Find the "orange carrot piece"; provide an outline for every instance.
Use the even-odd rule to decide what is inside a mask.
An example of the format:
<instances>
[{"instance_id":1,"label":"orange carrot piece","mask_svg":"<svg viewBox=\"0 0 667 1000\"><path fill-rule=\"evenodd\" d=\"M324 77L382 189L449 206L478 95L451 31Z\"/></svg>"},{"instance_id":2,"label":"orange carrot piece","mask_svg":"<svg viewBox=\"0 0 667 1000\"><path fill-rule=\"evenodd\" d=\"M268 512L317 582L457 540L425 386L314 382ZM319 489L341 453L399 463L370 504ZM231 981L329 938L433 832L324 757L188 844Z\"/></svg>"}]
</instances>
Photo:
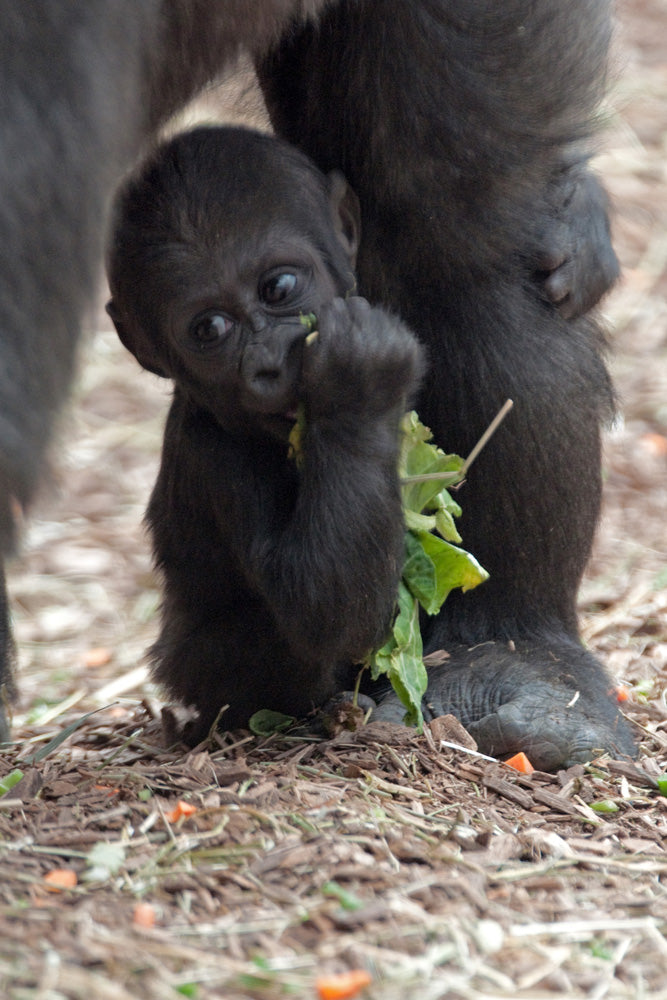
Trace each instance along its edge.
<instances>
[{"instance_id":1,"label":"orange carrot piece","mask_svg":"<svg viewBox=\"0 0 667 1000\"><path fill-rule=\"evenodd\" d=\"M167 820L171 823L177 822L180 818L190 816L197 812L197 807L189 803L182 800L179 800L174 808L165 814Z\"/></svg>"},{"instance_id":2,"label":"orange carrot piece","mask_svg":"<svg viewBox=\"0 0 667 1000\"><path fill-rule=\"evenodd\" d=\"M347 1000L354 997L363 989L372 982L372 976L365 970L350 970L350 971L338 974L334 974L318 977L315 984L320 1000Z\"/></svg>"},{"instance_id":3,"label":"orange carrot piece","mask_svg":"<svg viewBox=\"0 0 667 1000\"><path fill-rule=\"evenodd\" d=\"M645 433L640 439L642 446L652 455L659 457L667 456L667 437L658 433Z\"/></svg>"},{"instance_id":4,"label":"orange carrot piece","mask_svg":"<svg viewBox=\"0 0 667 1000\"><path fill-rule=\"evenodd\" d=\"M508 766L522 773L527 774L533 773L535 769L524 752L519 752L504 762Z\"/></svg>"},{"instance_id":5,"label":"orange carrot piece","mask_svg":"<svg viewBox=\"0 0 667 1000\"><path fill-rule=\"evenodd\" d=\"M97 668L108 665L112 658L112 653L107 647L94 647L87 651L84 658L84 665L89 668Z\"/></svg>"},{"instance_id":6,"label":"orange carrot piece","mask_svg":"<svg viewBox=\"0 0 667 1000\"><path fill-rule=\"evenodd\" d=\"M67 889L74 888L78 882L77 874L74 870L67 868L55 868L47 872L44 876L43 880L46 884L48 891L57 892Z\"/></svg>"},{"instance_id":7,"label":"orange carrot piece","mask_svg":"<svg viewBox=\"0 0 667 1000\"><path fill-rule=\"evenodd\" d=\"M133 924L143 928L151 928L155 925L156 919L155 909L152 904L145 902L139 902L134 906L133 917Z\"/></svg>"},{"instance_id":8,"label":"orange carrot piece","mask_svg":"<svg viewBox=\"0 0 667 1000\"><path fill-rule=\"evenodd\" d=\"M105 785L103 784L97 784L93 786L96 791L103 792L111 796L115 795L119 793L119 788Z\"/></svg>"}]
</instances>

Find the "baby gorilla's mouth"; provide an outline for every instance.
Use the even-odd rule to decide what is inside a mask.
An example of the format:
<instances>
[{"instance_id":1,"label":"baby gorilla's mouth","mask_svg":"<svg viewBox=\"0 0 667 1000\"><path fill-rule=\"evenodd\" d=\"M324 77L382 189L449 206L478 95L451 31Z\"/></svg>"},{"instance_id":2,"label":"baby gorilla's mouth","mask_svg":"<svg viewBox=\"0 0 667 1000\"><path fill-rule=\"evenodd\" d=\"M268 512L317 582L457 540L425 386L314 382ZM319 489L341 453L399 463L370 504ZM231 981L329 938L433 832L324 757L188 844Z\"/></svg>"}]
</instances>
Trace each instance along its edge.
<instances>
[{"instance_id":1,"label":"baby gorilla's mouth","mask_svg":"<svg viewBox=\"0 0 667 1000\"><path fill-rule=\"evenodd\" d=\"M283 412L279 413L261 415L258 421L265 432L282 443L289 443L289 437L297 419L297 408L294 406Z\"/></svg>"}]
</instances>

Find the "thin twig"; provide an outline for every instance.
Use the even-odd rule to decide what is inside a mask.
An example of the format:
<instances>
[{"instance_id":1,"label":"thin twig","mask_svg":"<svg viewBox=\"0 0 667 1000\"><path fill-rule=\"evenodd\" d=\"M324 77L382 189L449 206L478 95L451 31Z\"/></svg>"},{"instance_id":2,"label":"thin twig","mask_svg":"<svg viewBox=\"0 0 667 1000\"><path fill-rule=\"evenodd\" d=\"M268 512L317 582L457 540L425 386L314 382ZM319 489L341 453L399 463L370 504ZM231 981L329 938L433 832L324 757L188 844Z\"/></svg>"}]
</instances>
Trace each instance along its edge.
<instances>
[{"instance_id":1,"label":"thin twig","mask_svg":"<svg viewBox=\"0 0 667 1000\"><path fill-rule=\"evenodd\" d=\"M461 471L462 475L466 474L472 464L506 416L513 407L513 401L508 398L464 461Z\"/></svg>"},{"instance_id":2,"label":"thin twig","mask_svg":"<svg viewBox=\"0 0 667 1000\"><path fill-rule=\"evenodd\" d=\"M401 478L401 485L440 480L444 481L451 479L453 485L461 481L467 473L470 467L514 405L512 399L507 399L464 461L461 468L458 472L446 471L407 476Z\"/></svg>"}]
</instances>

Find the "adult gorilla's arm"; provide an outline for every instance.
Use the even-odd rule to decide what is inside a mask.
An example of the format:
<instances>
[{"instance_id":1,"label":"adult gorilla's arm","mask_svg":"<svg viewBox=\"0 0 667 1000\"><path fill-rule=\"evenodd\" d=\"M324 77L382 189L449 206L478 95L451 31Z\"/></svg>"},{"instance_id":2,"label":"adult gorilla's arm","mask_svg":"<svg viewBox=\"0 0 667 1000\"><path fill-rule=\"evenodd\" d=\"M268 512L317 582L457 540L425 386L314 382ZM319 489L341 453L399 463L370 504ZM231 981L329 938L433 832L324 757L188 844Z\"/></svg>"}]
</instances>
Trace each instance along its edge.
<instances>
[{"instance_id":1,"label":"adult gorilla's arm","mask_svg":"<svg viewBox=\"0 0 667 1000\"><path fill-rule=\"evenodd\" d=\"M522 192L533 200L522 205L526 229L522 245L504 246L504 252L516 254L544 300L553 303L565 318L574 318L592 309L619 277L619 265L611 243L608 197L577 142L587 130L583 119L571 133L566 83L568 69L554 76L539 60L551 13L528 12L526 3L505 4L502 12L491 4L416 3L410 11L384 3L380 11L371 0L339 3L317 23L296 31L267 57L258 60L257 69L274 127L327 166L339 166L359 186L358 172L365 164L372 202L379 201L386 181L395 189L387 193L388 202L408 197L406 211L419 216L433 202L428 173L434 167L446 191L458 190L456 204L448 203L454 219L460 220L458 249L468 241L487 242L491 232L512 230L499 216L483 219L484 206L500 196L510 174L515 212ZM602 88L607 8L604 2L592 15L589 46L581 36L587 29L584 15L564 8L551 23L562 36L552 47L561 49L563 66L573 67L571 87L574 102L582 97L582 88ZM530 21L524 35L539 40L531 58L502 55L494 68L493 35L488 46L483 38L488 26L512 48L513 21L519 32ZM400 38L400 62L391 69L391 81L377 72L384 42L392 49ZM411 170L422 178L421 203L416 181L408 193L405 182ZM477 178L482 177L490 192L474 191L475 210L469 196ZM582 74L573 70L578 52L591 61ZM464 65L468 54L482 66L477 74ZM417 126L399 110L413 103ZM531 182L530 171L542 173L537 188ZM319 86L324 79L328 97L324 103ZM519 77L508 82L522 61ZM478 265L485 268L480 246ZM463 211L472 209L468 225ZM504 95L494 105L494 92ZM393 102L400 89L405 95Z\"/></svg>"}]
</instances>

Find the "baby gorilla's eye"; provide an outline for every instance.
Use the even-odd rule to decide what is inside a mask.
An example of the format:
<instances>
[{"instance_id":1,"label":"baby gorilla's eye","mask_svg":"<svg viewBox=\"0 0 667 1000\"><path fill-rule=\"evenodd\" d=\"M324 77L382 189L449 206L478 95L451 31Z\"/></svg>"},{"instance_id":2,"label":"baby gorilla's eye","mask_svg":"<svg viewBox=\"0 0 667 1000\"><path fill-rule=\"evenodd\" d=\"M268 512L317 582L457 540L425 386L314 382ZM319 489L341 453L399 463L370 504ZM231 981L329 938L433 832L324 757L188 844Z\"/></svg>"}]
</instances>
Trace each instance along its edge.
<instances>
[{"instance_id":1,"label":"baby gorilla's eye","mask_svg":"<svg viewBox=\"0 0 667 1000\"><path fill-rule=\"evenodd\" d=\"M295 290L297 283L297 279L296 275L290 272L283 272L273 275L262 282L259 291L261 300L268 305L278 305L286 301Z\"/></svg>"},{"instance_id":2,"label":"baby gorilla's eye","mask_svg":"<svg viewBox=\"0 0 667 1000\"><path fill-rule=\"evenodd\" d=\"M211 311L196 317L191 323L189 329L189 336L194 343L202 348L213 347L220 343L228 334L234 326L233 321L224 314Z\"/></svg>"}]
</instances>

